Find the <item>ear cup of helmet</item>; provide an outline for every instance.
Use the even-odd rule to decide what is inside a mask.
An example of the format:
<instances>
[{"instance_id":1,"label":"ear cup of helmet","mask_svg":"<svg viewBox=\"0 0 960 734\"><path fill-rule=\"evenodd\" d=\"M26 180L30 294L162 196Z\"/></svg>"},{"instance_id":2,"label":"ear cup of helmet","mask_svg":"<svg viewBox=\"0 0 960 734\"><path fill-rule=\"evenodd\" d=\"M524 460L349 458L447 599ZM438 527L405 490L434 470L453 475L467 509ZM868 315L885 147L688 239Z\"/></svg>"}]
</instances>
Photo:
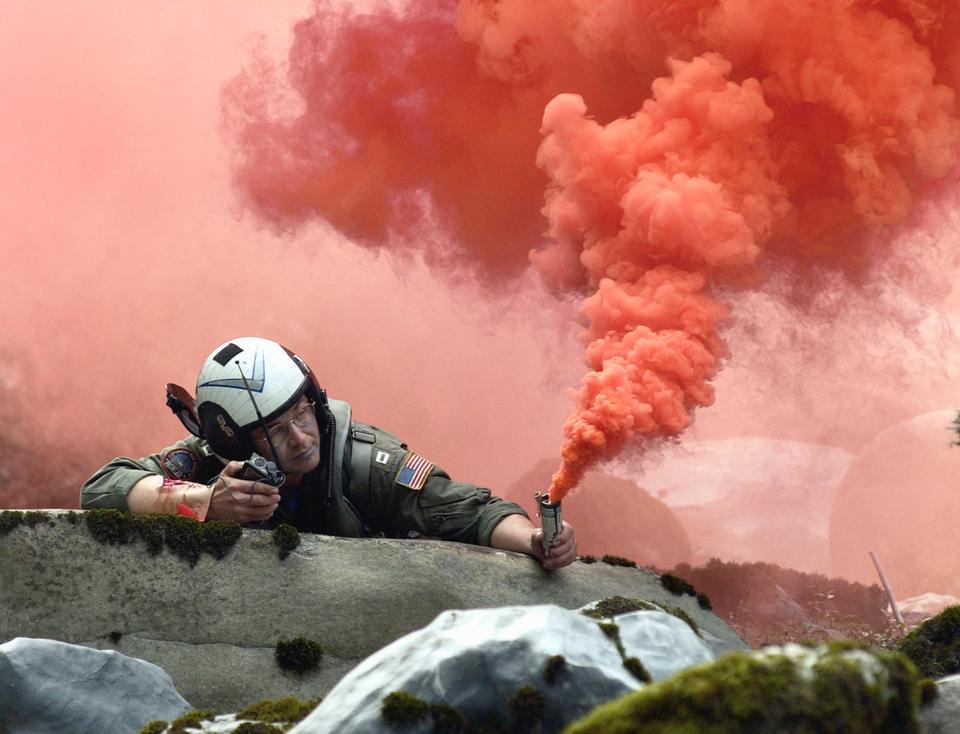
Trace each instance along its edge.
<instances>
[{"instance_id":1,"label":"ear cup of helmet","mask_svg":"<svg viewBox=\"0 0 960 734\"><path fill-rule=\"evenodd\" d=\"M204 437L216 454L227 459L241 461L248 459L255 449L253 443L247 438L246 434L223 408L215 403L207 402L199 405L198 412Z\"/></svg>"}]
</instances>

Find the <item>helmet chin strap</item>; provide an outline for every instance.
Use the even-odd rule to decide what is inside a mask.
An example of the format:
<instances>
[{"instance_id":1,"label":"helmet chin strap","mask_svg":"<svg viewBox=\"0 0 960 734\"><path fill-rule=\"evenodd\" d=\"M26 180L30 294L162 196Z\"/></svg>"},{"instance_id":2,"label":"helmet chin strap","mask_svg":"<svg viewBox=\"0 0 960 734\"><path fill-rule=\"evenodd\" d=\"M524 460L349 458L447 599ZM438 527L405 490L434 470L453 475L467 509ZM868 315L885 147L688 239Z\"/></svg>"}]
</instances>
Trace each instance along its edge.
<instances>
[{"instance_id":1,"label":"helmet chin strap","mask_svg":"<svg viewBox=\"0 0 960 734\"><path fill-rule=\"evenodd\" d=\"M239 360L234 360L237 368L253 406L260 426L264 432L268 444L273 455L273 459L277 466L280 470L286 472L285 468L281 465L279 457L271 438L264 419L260 411L248 382L242 370Z\"/></svg>"}]
</instances>

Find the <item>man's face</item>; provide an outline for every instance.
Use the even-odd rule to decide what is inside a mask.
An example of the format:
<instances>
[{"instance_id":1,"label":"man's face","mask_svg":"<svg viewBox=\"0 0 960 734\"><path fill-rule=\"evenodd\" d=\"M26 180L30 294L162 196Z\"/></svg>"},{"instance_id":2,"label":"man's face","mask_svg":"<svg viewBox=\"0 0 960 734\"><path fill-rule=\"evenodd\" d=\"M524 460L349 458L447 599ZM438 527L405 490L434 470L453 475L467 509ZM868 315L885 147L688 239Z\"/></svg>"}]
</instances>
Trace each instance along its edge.
<instances>
[{"instance_id":1,"label":"man's face","mask_svg":"<svg viewBox=\"0 0 960 734\"><path fill-rule=\"evenodd\" d=\"M250 435L259 453L276 461L281 469L288 474L304 474L316 468L320 460L320 433L315 414L313 403L304 395L299 401L277 418L267 424L271 440L278 456L274 456L262 430L258 428L251 431Z\"/></svg>"}]
</instances>

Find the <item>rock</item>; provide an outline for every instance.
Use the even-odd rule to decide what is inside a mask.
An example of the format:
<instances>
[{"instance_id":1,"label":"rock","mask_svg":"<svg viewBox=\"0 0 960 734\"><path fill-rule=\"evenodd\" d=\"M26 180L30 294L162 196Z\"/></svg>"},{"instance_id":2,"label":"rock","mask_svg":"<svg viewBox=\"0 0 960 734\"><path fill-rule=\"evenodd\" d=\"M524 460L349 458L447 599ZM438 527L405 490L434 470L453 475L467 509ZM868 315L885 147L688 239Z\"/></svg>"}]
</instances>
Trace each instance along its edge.
<instances>
[{"instance_id":1,"label":"rock","mask_svg":"<svg viewBox=\"0 0 960 734\"><path fill-rule=\"evenodd\" d=\"M128 545L103 545L92 537L84 522L71 524L66 513L51 513L53 520L0 532L0 642L19 636L39 637L119 651L157 664L169 673L179 691L195 706L225 713L262 699L292 696L304 700L327 693L357 663L405 634L423 628L445 610L540 604L577 608L602 596L638 597L684 609L715 644L733 650L747 646L717 615L700 608L692 596L675 596L662 587L658 575L649 570L579 563L551 574L528 556L461 544L423 540L350 539L301 533L302 544L282 562L269 531L247 530L221 561L204 554L193 567L166 550L151 556L142 540ZM325 651L317 671L299 674L280 669L275 662L276 642L299 637L319 642Z\"/></svg>"},{"instance_id":2,"label":"rock","mask_svg":"<svg viewBox=\"0 0 960 734\"><path fill-rule=\"evenodd\" d=\"M870 584L879 582L868 553L871 549L878 554L895 595L905 597L920 595L931 589L960 597L960 564L955 545L957 519L960 515L960 494L956 490L956 478L960 473L960 448L951 444L957 435L950 429L957 412L944 410L917 416L883 431L861 450L849 467L837 495L830 523L831 554L834 572L846 578Z\"/></svg>"},{"instance_id":3,"label":"rock","mask_svg":"<svg viewBox=\"0 0 960 734\"><path fill-rule=\"evenodd\" d=\"M368 658L347 675L308 717L293 729L290 734L379 734L389 728L380 711L387 696L396 691L406 692L429 705L441 704L455 709L466 719L477 723L494 715L503 725L511 722L507 701L522 687L532 687L543 699L543 733L559 732L565 725L605 701L641 687L641 681L628 671L614 642L601 630L597 620L552 605L444 612L426 628L408 635ZM714 658L687 623L665 612L639 611L615 617L625 657L637 657L656 679L667 677L685 667ZM550 684L544 675L551 657L563 656L563 667ZM408 734L434 731L429 714L418 726L403 727Z\"/></svg>"},{"instance_id":4,"label":"rock","mask_svg":"<svg viewBox=\"0 0 960 734\"><path fill-rule=\"evenodd\" d=\"M92 732L126 734L139 731L148 721L159 719L172 720L192 707L177 691L169 675L153 664L112 651L102 651L51 640L19 637L0 645L0 731L15 734L48 734L52 732Z\"/></svg>"},{"instance_id":5,"label":"rock","mask_svg":"<svg viewBox=\"0 0 960 734\"><path fill-rule=\"evenodd\" d=\"M750 732L754 734L802 734L819 731L920 734L914 696L919 680L903 656L877 650L869 651L836 644L809 647L791 644L750 653L732 653L708 665L692 668L604 705L565 730L564 734L607 734L614 731L659 734L670 732Z\"/></svg>"},{"instance_id":6,"label":"rock","mask_svg":"<svg viewBox=\"0 0 960 734\"><path fill-rule=\"evenodd\" d=\"M949 606L960 604L960 599L951 595L932 593L921 594L898 602L898 607L904 622L908 626L914 626L937 615Z\"/></svg>"},{"instance_id":7,"label":"rock","mask_svg":"<svg viewBox=\"0 0 960 734\"><path fill-rule=\"evenodd\" d=\"M930 703L920 707L920 719L923 725L925 734L957 734L960 730L960 674L942 678L936 682L938 694L935 700Z\"/></svg>"}]
</instances>

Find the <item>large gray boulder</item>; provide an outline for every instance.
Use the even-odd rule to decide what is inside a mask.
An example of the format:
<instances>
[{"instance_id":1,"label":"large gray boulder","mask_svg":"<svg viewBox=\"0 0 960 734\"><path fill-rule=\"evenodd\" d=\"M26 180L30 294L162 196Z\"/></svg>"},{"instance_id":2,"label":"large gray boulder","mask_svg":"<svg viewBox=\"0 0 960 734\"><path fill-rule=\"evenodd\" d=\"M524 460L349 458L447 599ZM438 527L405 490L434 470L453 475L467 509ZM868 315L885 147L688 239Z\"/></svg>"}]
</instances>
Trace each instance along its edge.
<instances>
[{"instance_id":1,"label":"large gray boulder","mask_svg":"<svg viewBox=\"0 0 960 734\"><path fill-rule=\"evenodd\" d=\"M128 734L139 731L148 721L159 719L172 720L192 707L176 690L169 675L155 665L111 651L102 651L45 639L16 638L0 646L0 731L15 734L49 734L53 732L99 732L103 734Z\"/></svg>"},{"instance_id":2,"label":"large gray boulder","mask_svg":"<svg viewBox=\"0 0 960 734\"><path fill-rule=\"evenodd\" d=\"M291 731L296 734L379 734L391 727L380 711L387 695L400 690L426 703L452 707L475 724L492 715L503 725L511 724L508 700L523 687L534 689L543 701L542 731L546 734L559 731L600 704L637 689L644 684L624 666L624 657L637 657L655 680L666 678L691 665L712 660L713 656L687 623L665 612L639 611L616 617L623 653L592 618L552 605L445 612L426 628L407 635L368 658L347 675L305 720ZM435 728L429 715L419 722L403 726L405 734L430 734ZM563 656L562 669L553 676L545 675L552 657Z\"/></svg>"},{"instance_id":3,"label":"large gray boulder","mask_svg":"<svg viewBox=\"0 0 960 734\"><path fill-rule=\"evenodd\" d=\"M937 681L938 696L933 702L920 708L920 718L923 725L925 734L960 734L960 674L942 678Z\"/></svg>"},{"instance_id":4,"label":"large gray boulder","mask_svg":"<svg viewBox=\"0 0 960 734\"><path fill-rule=\"evenodd\" d=\"M268 531L247 530L221 561L204 554L194 566L166 551L151 556L142 540L128 545L106 545L95 540L83 522L73 524L62 514L32 527L22 525L0 535L0 642L19 636L41 637L118 651L155 663L168 672L180 693L196 707L209 707L218 712L234 711L256 700L292 695L304 699L327 693L358 662L407 633L426 626L443 611L550 603L571 609L610 596L636 597L684 609L714 641L715 651L747 647L718 616L699 607L693 596L676 596L665 590L653 571L578 562L558 572L549 573L528 556L459 544L420 540L350 539L303 534L301 545L283 561ZM302 636L324 645L324 656L318 670L302 674L280 670L275 661L276 642Z\"/></svg>"}]
</instances>

